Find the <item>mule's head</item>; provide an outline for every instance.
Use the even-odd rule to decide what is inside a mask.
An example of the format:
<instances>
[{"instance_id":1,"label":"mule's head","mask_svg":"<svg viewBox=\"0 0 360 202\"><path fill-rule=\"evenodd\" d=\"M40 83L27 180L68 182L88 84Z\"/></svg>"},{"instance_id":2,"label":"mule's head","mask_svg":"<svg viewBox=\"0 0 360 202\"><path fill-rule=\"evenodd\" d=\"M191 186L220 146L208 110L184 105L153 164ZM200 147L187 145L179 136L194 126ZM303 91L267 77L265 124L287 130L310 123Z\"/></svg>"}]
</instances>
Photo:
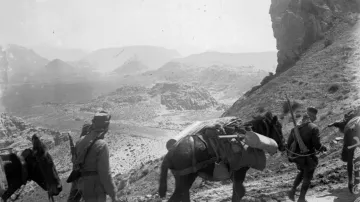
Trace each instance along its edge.
<instances>
[{"instance_id":1,"label":"mule's head","mask_svg":"<svg viewBox=\"0 0 360 202\"><path fill-rule=\"evenodd\" d=\"M32 139L33 147L32 149L28 149L24 150L21 154L25 160L27 167L29 179L34 181L45 190L48 192L49 196L57 196L62 190L62 185L52 158L48 152L46 147L36 135L33 135Z\"/></svg>"},{"instance_id":2,"label":"mule's head","mask_svg":"<svg viewBox=\"0 0 360 202\"><path fill-rule=\"evenodd\" d=\"M265 117L265 122L268 124L269 128L269 132L268 137L274 139L278 145L278 149L282 152L285 151L285 140L282 131L282 125L276 115L274 117L273 114L271 112L267 112L264 117Z\"/></svg>"},{"instance_id":3,"label":"mule's head","mask_svg":"<svg viewBox=\"0 0 360 202\"><path fill-rule=\"evenodd\" d=\"M338 121L336 122L335 122L331 124L328 125L328 127L334 127L338 128L340 132L344 133L344 131L345 127L348 122L349 121Z\"/></svg>"}]
</instances>

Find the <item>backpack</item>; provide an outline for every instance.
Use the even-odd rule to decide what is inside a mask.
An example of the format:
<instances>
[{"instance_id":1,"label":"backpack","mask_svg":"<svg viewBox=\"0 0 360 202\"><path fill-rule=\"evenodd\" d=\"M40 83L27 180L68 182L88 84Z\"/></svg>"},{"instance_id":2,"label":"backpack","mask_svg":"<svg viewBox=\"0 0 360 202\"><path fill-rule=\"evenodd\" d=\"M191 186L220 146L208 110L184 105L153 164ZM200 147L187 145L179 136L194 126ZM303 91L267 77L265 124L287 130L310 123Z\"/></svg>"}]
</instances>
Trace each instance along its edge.
<instances>
[{"instance_id":1,"label":"backpack","mask_svg":"<svg viewBox=\"0 0 360 202\"><path fill-rule=\"evenodd\" d=\"M293 136L293 142L289 145L288 146L287 155L289 163L290 162L294 162L294 158L295 159L298 157L297 152L300 148L300 147L296 139L295 135L295 131L296 130L292 129L289 136ZM297 126L300 133L300 129L304 126L308 124L308 122L304 123L299 126Z\"/></svg>"},{"instance_id":2,"label":"backpack","mask_svg":"<svg viewBox=\"0 0 360 202\"><path fill-rule=\"evenodd\" d=\"M287 156L290 163L294 162L294 159L298 156L294 153L296 153L296 149L297 151L299 146L295 138L295 133L293 128L290 133L290 134L289 138L292 134L293 138L293 142L289 145L288 144Z\"/></svg>"},{"instance_id":3,"label":"backpack","mask_svg":"<svg viewBox=\"0 0 360 202\"><path fill-rule=\"evenodd\" d=\"M74 167L72 171L66 181L67 183L71 183L76 180L77 180L81 177L81 173L83 168L83 165L85 162L86 157L89 151L92 146L99 138L95 138L86 149L85 154L81 162L76 166L74 164Z\"/></svg>"}]
</instances>

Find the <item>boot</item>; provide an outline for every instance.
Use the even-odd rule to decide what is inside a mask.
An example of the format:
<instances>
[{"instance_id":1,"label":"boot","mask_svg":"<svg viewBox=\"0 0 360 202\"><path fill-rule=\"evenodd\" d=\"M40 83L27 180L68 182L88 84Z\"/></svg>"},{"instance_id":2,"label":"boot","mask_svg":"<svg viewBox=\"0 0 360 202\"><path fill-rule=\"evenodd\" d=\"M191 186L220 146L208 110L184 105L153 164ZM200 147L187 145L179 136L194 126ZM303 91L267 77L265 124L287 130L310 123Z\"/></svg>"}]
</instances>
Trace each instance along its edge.
<instances>
[{"instance_id":1,"label":"boot","mask_svg":"<svg viewBox=\"0 0 360 202\"><path fill-rule=\"evenodd\" d=\"M296 188L294 189L293 187L288 193L288 197L290 200L295 201L295 196Z\"/></svg>"},{"instance_id":2,"label":"boot","mask_svg":"<svg viewBox=\"0 0 360 202\"><path fill-rule=\"evenodd\" d=\"M303 171L299 172L294 181L292 189L288 192L288 196L290 200L295 201L295 195L297 187L299 186L303 178L303 172L301 172Z\"/></svg>"},{"instance_id":3,"label":"boot","mask_svg":"<svg viewBox=\"0 0 360 202\"><path fill-rule=\"evenodd\" d=\"M298 201L299 202L307 202L307 199L306 201L305 196L310 185L310 181L306 180L304 180L301 188L300 195Z\"/></svg>"}]
</instances>

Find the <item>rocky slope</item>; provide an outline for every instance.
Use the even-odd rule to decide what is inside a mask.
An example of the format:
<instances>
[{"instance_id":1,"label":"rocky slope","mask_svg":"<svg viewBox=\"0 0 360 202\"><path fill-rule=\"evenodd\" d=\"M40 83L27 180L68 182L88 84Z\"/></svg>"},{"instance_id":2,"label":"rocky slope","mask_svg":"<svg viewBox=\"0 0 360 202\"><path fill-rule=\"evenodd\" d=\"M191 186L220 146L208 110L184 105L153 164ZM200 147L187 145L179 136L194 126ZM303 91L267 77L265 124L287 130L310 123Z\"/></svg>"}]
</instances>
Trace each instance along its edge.
<instances>
[{"instance_id":1,"label":"rocky slope","mask_svg":"<svg viewBox=\"0 0 360 202\"><path fill-rule=\"evenodd\" d=\"M152 80L157 81L185 83L201 87L206 89L219 101L227 104L231 104L241 95L252 87L260 83L261 79L269 73L258 69L253 66L232 66L224 64L204 64L199 66L177 62L169 62L157 70L153 71L149 71L142 74L146 80Z\"/></svg>"},{"instance_id":2,"label":"rocky slope","mask_svg":"<svg viewBox=\"0 0 360 202\"><path fill-rule=\"evenodd\" d=\"M340 118L351 108L360 104L359 90L358 86L360 73L358 68L360 59L360 23L358 14L350 12L355 1L320 0L292 1L272 1L271 15L274 22L280 20L281 27L274 23L274 34L277 39L278 47L279 64L276 77L255 90L249 95L238 100L222 116L236 115L247 121L254 115L265 110L270 110L279 116L283 125L283 132L286 138L292 126L289 115L283 114L284 93L287 93L291 99L299 103L301 107L298 112L302 112L307 106L312 105L319 109L318 119L316 123L320 128L321 141L330 149L327 153L320 155L320 163L315 175L307 201L354 201L357 196L349 194L347 187L346 167L344 163L339 160L342 142L334 139L343 135L326 125ZM268 158L266 169L262 172L251 169L246 178L247 194L243 201L289 201L286 196L286 192L291 187L296 171L295 165L289 164L284 153L279 153ZM116 180L119 191L118 195L125 201L163 201L157 197L157 189L159 174L159 166L162 159L158 158L165 153L164 143L171 135L163 137L162 141L150 142L158 148L156 156L142 158L143 164L133 165L133 169L114 170L121 172L116 175ZM232 183L226 182L212 183L199 179L192 185L191 194L193 201L231 201ZM129 91L128 96L133 96L135 91L141 91L139 95L130 99L122 96L118 98L120 103L129 102L140 102L148 96L146 87ZM115 145L127 142L122 139L118 142L118 136L111 136L110 141L114 150L121 149L129 151L129 144L119 148ZM45 201L45 195L40 197L36 194L41 192L34 192L28 195L28 201ZM138 152L133 154L129 153L132 159L136 159L144 153L140 148L146 147L140 143L133 152ZM140 120L138 113L134 113L134 109L120 108L123 113ZM114 130L127 134L123 128L127 122L121 122L117 119ZM66 116L71 117L73 108L58 109L63 112L62 121ZM169 189L167 199L172 192L174 187L173 176L169 174ZM326 16L333 16L330 25L321 25L321 22L328 22ZM120 153L115 152L114 159L127 161L127 157L116 157ZM187 115L186 119L194 121L201 118ZM136 128L130 128L127 133L132 133ZM113 161L114 168L121 168ZM177 121L174 115L169 121ZM147 128L143 136L150 133ZM59 196L58 200L66 201ZM291 24L287 22L296 19ZM314 26L318 22L321 26ZM124 115L121 120L127 119ZM295 34L290 31L297 30ZM137 144L137 140L131 140ZM150 150L145 149L149 154Z\"/></svg>"},{"instance_id":3,"label":"rocky slope","mask_svg":"<svg viewBox=\"0 0 360 202\"><path fill-rule=\"evenodd\" d=\"M145 71L149 69L149 67L144 64L139 60L136 58L131 58L122 65L113 71L120 75L128 75L137 74Z\"/></svg>"},{"instance_id":4,"label":"rocky slope","mask_svg":"<svg viewBox=\"0 0 360 202\"><path fill-rule=\"evenodd\" d=\"M32 145L31 140L31 136L36 133L49 149L53 149L54 147L59 145L63 142L67 140L67 136L62 135L60 132L40 127L36 127L30 124L25 122L20 118L12 116L2 113L0 119L0 148L7 148L9 147L14 149L14 151L19 151L24 148L31 147Z\"/></svg>"},{"instance_id":5,"label":"rocky slope","mask_svg":"<svg viewBox=\"0 0 360 202\"><path fill-rule=\"evenodd\" d=\"M268 52L260 52L238 53L231 53L211 52L207 52L196 54L191 55L183 58L177 58L172 60L171 62L174 62L189 65L200 67L216 65L225 66L233 66L237 67L246 66L252 66L256 69L262 70L268 72L273 72L276 64L276 52L270 51Z\"/></svg>"},{"instance_id":6,"label":"rocky slope","mask_svg":"<svg viewBox=\"0 0 360 202\"><path fill-rule=\"evenodd\" d=\"M36 53L32 50L24 47L13 44L7 44L9 45L0 46L0 55L2 74L2 78L4 75L4 68L8 66L7 72L8 82L14 84L18 83L31 82L35 81L40 78L38 74L49 61Z\"/></svg>"},{"instance_id":7,"label":"rocky slope","mask_svg":"<svg viewBox=\"0 0 360 202\"><path fill-rule=\"evenodd\" d=\"M334 22L340 19L351 24L353 23L353 19L350 15L351 13L359 11L358 0L351 0L347 1L337 0L307 0L303 1L293 0L272 0L271 2L270 13L274 35L277 41L278 57L278 65L275 73L282 73L292 66L299 60L303 53L307 51L313 44L315 42L319 40L333 40L333 36L329 30L335 26Z\"/></svg>"},{"instance_id":8,"label":"rocky slope","mask_svg":"<svg viewBox=\"0 0 360 202\"><path fill-rule=\"evenodd\" d=\"M139 86L124 86L117 89L116 91L106 95L98 97L88 104L84 105L83 110L97 111L95 110L101 107L107 110L111 110L121 106L130 105L153 104L157 104L159 109L160 105L162 105L168 110L200 110L210 108L218 107L219 103L213 98L207 90L188 85L175 83L158 83L151 88L147 88Z\"/></svg>"},{"instance_id":9,"label":"rocky slope","mask_svg":"<svg viewBox=\"0 0 360 202\"><path fill-rule=\"evenodd\" d=\"M221 116L238 116L245 120L249 119L254 115L265 110L270 110L279 116L282 121L284 133L286 138L292 126L290 116L283 114L283 104L285 100L284 94L287 93L292 100L298 102L301 106L298 112L304 111L307 106L312 105L319 109L318 119L316 123L320 128L321 141L330 149L327 153L320 155L320 163L315 175L308 197L308 201L354 201L358 196L349 194L347 187L346 166L339 158L343 141L335 141L335 138L343 136L340 132L325 126L328 124L343 117L344 113L348 112L351 108L360 104L358 82L360 73L358 67L360 59L360 23L358 14L340 9L351 6L352 1L342 5L337 1L327 1L327 4L319 4L323 1L301 1L320 5L330 14L335 16L330 27L323 30L324 37L311 42L307 48L298 53L297 57L292 66L287 63L286 72L283 68L285 63L279 62L278 75L272 80L260 87L247 97L242 98L235 102L231 108ZM285 154L277 154L268 158L267 167L262 173L251 169L245 183L248 191L244 201L289 201L286 196L286 191L290 189L296 172L295 164L288 164ZM161 201L157 195L157 187L148 185L158 182L160 159L149 163L142 167L137 167L133 171L118 177L123 183L128 185L118 194L125 200L132 201ZM212 183L198 179L192 187L191 193L193 201L231 201L232 182ZM173 190L174 183L171 174L169 178L169 196ZM285 43L287 37L278 35L278 43ZM272 8L279 6L282 1L273 1ZM294 4L285 5L284 10L292 9ZM278 60L282 61L284 53L280 51ZM328 7L326 5L333 5L334 12ZM314 10L304 10L311 15ZM287 1L293 3L300 2L299 1ZM143 171L150 171L142 175Z\"/></svg>"}]
</instances>

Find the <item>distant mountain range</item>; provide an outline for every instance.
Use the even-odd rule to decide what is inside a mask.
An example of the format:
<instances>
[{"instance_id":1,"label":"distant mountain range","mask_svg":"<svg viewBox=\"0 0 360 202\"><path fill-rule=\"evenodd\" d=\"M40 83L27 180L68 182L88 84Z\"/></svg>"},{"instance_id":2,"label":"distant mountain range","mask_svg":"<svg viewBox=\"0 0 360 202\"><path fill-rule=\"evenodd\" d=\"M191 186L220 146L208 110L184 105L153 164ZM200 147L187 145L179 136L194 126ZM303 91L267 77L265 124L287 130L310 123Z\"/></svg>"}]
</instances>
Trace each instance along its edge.
<instances>
[{"instance_id":1,"label":"distant mountain range","mask_svg":"<svg viewBox=\"0 0 360 202\"><path fill-rule=\"evenodd\" d=\"M45 58L49 60L59 59L65 61L77 61L81 59L87 55L90 52L79 49L68 49L58 48L50 46L44 45L39 45L35 46L27 47L33 49L34 51Z\"/></svg>"},{"instance_id":2,"label":"distant mountain range","mask_svg":"<svg viewBox=\"0 0 360 202\"><path fill-rule=\"evenodd\" d=\"M208 52L181 58L178 52L160 47L146 46L133 46L129 47L101 49L90 53L76 61L66 61L59 59L48 60L31 49L11 44L6 46L6 53L9 66L8 78L10 87L4 98L8 107L15 110L46 102L57 102L61 103L72 102L84 102L103 94L109 93L124 85L152 86L159 82L172 82L190 85L207 89L216 100L223 103L229 104L248 90L259 83L276 65L276 52L252 53L226 53ZM105 71L112 73L107 75L98 73ZM14 99L18 101L12 103Z\"/></svg>"},{"instance_id":3,"label":"distant mountain range","mask_svg":"<svg viewBox=\"0 0 360 202\"><path fill-rule=\"evenodd\" d=\"M93 52L84 57L81 61L86 61L90 63L96 69L103 72L110 72L122 66L126 63L133 58L137 58L137 60L144 64L148 69L146 70L151 70L156 69L160 67L170 60L181 56L177 51L173 50L166 49L161 47L149 46L127 46L129 47L112 48L100 49Z\"/></svg>"}]
</instances>

